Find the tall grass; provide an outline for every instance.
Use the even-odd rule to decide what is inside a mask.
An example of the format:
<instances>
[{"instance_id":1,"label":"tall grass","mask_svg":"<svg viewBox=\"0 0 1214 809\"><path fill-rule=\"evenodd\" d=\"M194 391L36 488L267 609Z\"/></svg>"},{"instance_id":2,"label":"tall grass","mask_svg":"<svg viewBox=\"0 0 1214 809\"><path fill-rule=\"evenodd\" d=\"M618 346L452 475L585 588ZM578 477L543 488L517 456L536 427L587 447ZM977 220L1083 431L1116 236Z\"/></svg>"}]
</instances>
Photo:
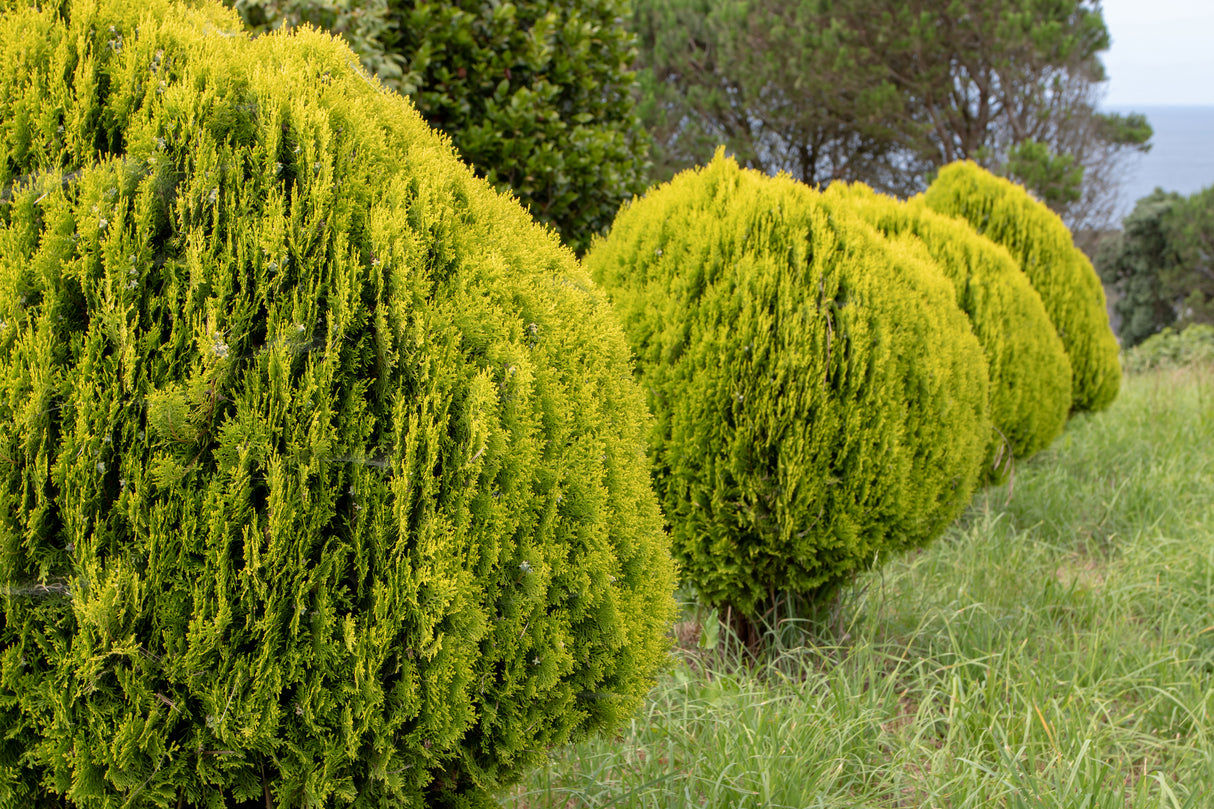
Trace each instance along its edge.
<instances>
[{"instance_id":1,"label":"tall grass","mask_svg":"<svg viewBox=\"0 0 1214 809\"><path fill-rule=\"evenodd\" d=\"M1077 417L1052 449L1017 470L1011 485L985 492L940 542L858 579L824 620L804 621L790 612L772 619L763 660L753 660L726 639L709 649L686 643L640 715L614 739L591 740L556 752L549 766L503 798L508 807L870 807L1088 809L1214 807L1214 372L1194 369L1128 377L1120 399L1106 413Z\"/></svg>"}]
</instances>

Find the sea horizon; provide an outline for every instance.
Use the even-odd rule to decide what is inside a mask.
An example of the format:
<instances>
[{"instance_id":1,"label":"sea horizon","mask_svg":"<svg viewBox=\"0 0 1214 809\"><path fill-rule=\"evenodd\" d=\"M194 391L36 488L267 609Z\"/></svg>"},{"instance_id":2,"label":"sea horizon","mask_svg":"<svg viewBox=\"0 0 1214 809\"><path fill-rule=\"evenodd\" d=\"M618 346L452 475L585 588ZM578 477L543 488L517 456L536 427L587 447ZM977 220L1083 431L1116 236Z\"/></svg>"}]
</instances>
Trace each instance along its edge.
<instances>
[{"instance_id":1,"label":"sea horizon","mask_svg":"<svg viewBox=\"0 0 1214 809\"><path fill-rule=\"evenodd\" d=\"M1121 113L1140 113L1146 116L1154 131L1151 150L1145 154L1135 154L1126 160L1120 198L1118 221L1132 211L1136 202L1154 191L1157 187L1187 196L1214 185L1214 105L1118 105L1105 106L1101 111Z\"/></svg>"}]
</instances>

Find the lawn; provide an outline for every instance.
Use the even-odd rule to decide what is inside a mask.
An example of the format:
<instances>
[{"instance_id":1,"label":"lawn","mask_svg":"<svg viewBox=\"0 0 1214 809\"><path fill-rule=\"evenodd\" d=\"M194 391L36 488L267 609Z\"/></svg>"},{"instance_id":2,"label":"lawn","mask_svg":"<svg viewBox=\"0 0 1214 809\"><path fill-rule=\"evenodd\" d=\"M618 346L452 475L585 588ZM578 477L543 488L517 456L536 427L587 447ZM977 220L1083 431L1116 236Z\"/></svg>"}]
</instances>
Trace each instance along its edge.
<instances>
[{"instance_id":1,"label":"lawn","mask_svg":"<svg viewBox=\"0 0 1214 809\"><path fill-rule=\"evenodd\" d=\"M862 576L814 623L787 614L772 620L765 659L750 662L725 638L714 638L714 621L689 606L674 661L639 716L613 738L593 739L555 752L549 765L502 798L506 807L882 807L983 808L1209 807L1214 801L1214 376L1210 367L1130 375L1109 411L1076 417L1051 449L1017 468L1011 483L978 495L966 515L933 545Z\"/></svg>"}]
</instances>

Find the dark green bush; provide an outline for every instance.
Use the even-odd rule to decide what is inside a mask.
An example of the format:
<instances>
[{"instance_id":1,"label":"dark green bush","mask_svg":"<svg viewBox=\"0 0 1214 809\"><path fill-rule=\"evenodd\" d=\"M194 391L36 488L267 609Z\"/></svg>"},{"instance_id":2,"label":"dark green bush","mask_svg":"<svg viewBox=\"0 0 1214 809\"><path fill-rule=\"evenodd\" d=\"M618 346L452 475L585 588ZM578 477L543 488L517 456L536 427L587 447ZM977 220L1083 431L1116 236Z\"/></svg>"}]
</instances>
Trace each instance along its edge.
<instances>
[{"instance_id":1,"label":"dark green bush","mask_svg":"<svg viewBox=\"0 0 1214 809\"><path fill-rule=\"evenodd\" d=\"M1074 244L1070 233L1059 217L1027 193L1022 187L994 175L969 160L944 166L923 197L931 209L968 221L976 231L1008 249L1038 293L1067 351L1072 370L1072 411L1092 411L1106 408L1117 396L1121 376L1116 339L1110 328L1104 291L1090 261Z\"/></svg>"},{"instance_id":2,"label":"dark green bush","mask_svg":"<svg viewBox=\"0 0 1214 809\"><path fill-rule=\"evenodd\" d=\"M1162 225L1169 248L1173 251L1174 259L1160 274L1164 293L1176 302L1177 324L1181 329L1191 324L1214 325L1214 186L1210 186L1181 200L1166 213Z\"/></svg>"},{"instance_id":3,"label":"dark green bush","mask_svg":"<svg viewBox=\"0 0 1214 809\"><path fill-rule=\"evenodd\" d=\"M498 188L512 191L537 219L554 225L567 243L581 253L595 234L606 230L622 200L644 189L650 140L635 114L633 70L634 38L622 23L629 14L629 0L461 0L457 2L422 0L229 0L256 31L308 22L341 34L385 85L411 98L425 119L449 136L462 157Z\"/></svg>"},{"instance_id":4,"label":"dark green bush","mask_svg":"<svg viewBox=\"0 0 1214 809\"><path fill-rule=\"evenodd\" d=\"M674 574L644 455L649 420L611 307L568 251L515 204L475 178L404 100L375 86L345 46L318 32L250 38L220 5L64 1L40 11L9 0L0 29L0 507L0 804L8 807L473 806L541 760L548 747L619 722L638 706L665 654Z\"/></svg>"},{"instance_id":5,"label":"dark green bush","mask_svg":"<svg viewBox=\"0 0 1214 809\"><path fill-rule=\"evenodd\" d=\"M1124 219L1122 231L1107 241L1098 254L1096 264L1104 281L1116 290L1118 297L1114 305L1121 318L1119 333L1123 347L1133 347L1167 327L1180 331L1191 324L1214 324L1214 190L1214 186L1187 197L1160 189L1139 200L1131 214Z\"/></svg>"},{"instance_id":6,"label":"dark green bush","mask_svg":"<svg viewBox=\"0 0 1214 809\"><path fill-rule=\"evenodd\" d=\"M986 355L991 379L990 404L993 428L984 469L986 479L994 482L1006 474L1011 459L1026 459L1047 446L1063 431L1071 403L1071 370L1063 344L1055 332L1039 296L1008 251L979 235L964 222L932 212L919 197L904 203L862 185L834 183L827 191L827 197L846 203L851 210L889 237L911 237L921 242L936 265L953 283L957 305L966 313Z\"/></svg>"},{"instance_id":7,"label":"dark green bush","mask_svg":"<svg viewBox=\"0 0 1214 809\"><path fill-rule=\"evenodd\" d=\"M969 501L989 435L986 361L948 281L901 244L889 244L874 229L806 185L742 169L720 153L708 167L683 173L622 209L609 237L592 245L585 262L613 299L638 359L638 373L657 418L651 449L657 484L684 574L706 600L752 617L774 589L821 597L860 569L935 537Z\"/></svg>"},{"instance_id":8,"label":"dark green bush","mask_svg":"<svg viewBox=\"0 0 1214 809\"><path fill-rule=\"evenodd\" d=\"M1119 338L1123 348L1133 347L1176 321L1176 303L1164 286L1163 277L1175 262L1174 250L1169 242L1164 223L1167 216L1183 199L1179 194L1156 189L1152 194L1137 201L1133 211L1123 221L1121 231L1102 245L1096 256L1095 265L1102 279L1116 294L1114 309L1120 317Z\"/></svg>"}]
</instances>

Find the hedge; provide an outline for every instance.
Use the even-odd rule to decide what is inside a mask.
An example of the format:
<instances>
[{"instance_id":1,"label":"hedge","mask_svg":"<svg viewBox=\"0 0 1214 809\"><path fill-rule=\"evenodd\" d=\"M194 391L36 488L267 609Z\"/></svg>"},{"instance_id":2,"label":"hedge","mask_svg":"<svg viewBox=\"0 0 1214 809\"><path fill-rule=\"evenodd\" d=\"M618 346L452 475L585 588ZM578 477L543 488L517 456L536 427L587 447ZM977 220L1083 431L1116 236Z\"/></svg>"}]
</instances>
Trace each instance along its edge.
<instances>
[{"instance_id":1,"label":"hedge","mask_svg":"<svg viewBox=\"0 0 1214 809\"><path fill-rule=\"evenodd\" d=\"M657 420L650 446L655 478L684 576L706 600L754 619L776 591L821 598L856 573L899 550L920 545L939 534L969 501L989 435L987 362L947 279L902 246L893 245L835 201L785 176L774 178L746 170L720 152L708 167L685 172L622 209L609 236L592 245L585 262L617 306Z\"/></svg>"},{"instance_id":2,"label":"hedge","mask_svg":"<svg viewBox=\"0 0 1214 809\"><path fill-rule=\"evenodd\" d=\"M923 196L927 206L938 212L963 219L981 234L1008 249L1041 297L1050 318L1067 351L1072 369L1072 411L1094 411L1104 409L1116 398L1121 378L1117 341L1110 327L1104 291L1089 259L1074 244L1070 233L1060 218L1020 186L992 174L968 160L944 167Z\"/></svg>"},{"instance_id":3,"label":"hedge","mask_svg":"<svg viewBox=\"0 0 1214 809\"><path fill-rule=\"evenodd\" d=\"M846 202L851 210L889 237L908 237L922 244L931 259L953 284L956 303L968 316L975 333L986 354L990 375L990 407L993 427L984 464L984 478L992 483L1006 476L1014 460L1025 460L1050 444L1064 429L1071 403L1071 369L1063 344L1054 329L1040 298L1008 251L976 233L967 223L931 211L920 197L904 202L879 194L864 185L833 183L826 196Z\"/></svg>"}]
</instances>

